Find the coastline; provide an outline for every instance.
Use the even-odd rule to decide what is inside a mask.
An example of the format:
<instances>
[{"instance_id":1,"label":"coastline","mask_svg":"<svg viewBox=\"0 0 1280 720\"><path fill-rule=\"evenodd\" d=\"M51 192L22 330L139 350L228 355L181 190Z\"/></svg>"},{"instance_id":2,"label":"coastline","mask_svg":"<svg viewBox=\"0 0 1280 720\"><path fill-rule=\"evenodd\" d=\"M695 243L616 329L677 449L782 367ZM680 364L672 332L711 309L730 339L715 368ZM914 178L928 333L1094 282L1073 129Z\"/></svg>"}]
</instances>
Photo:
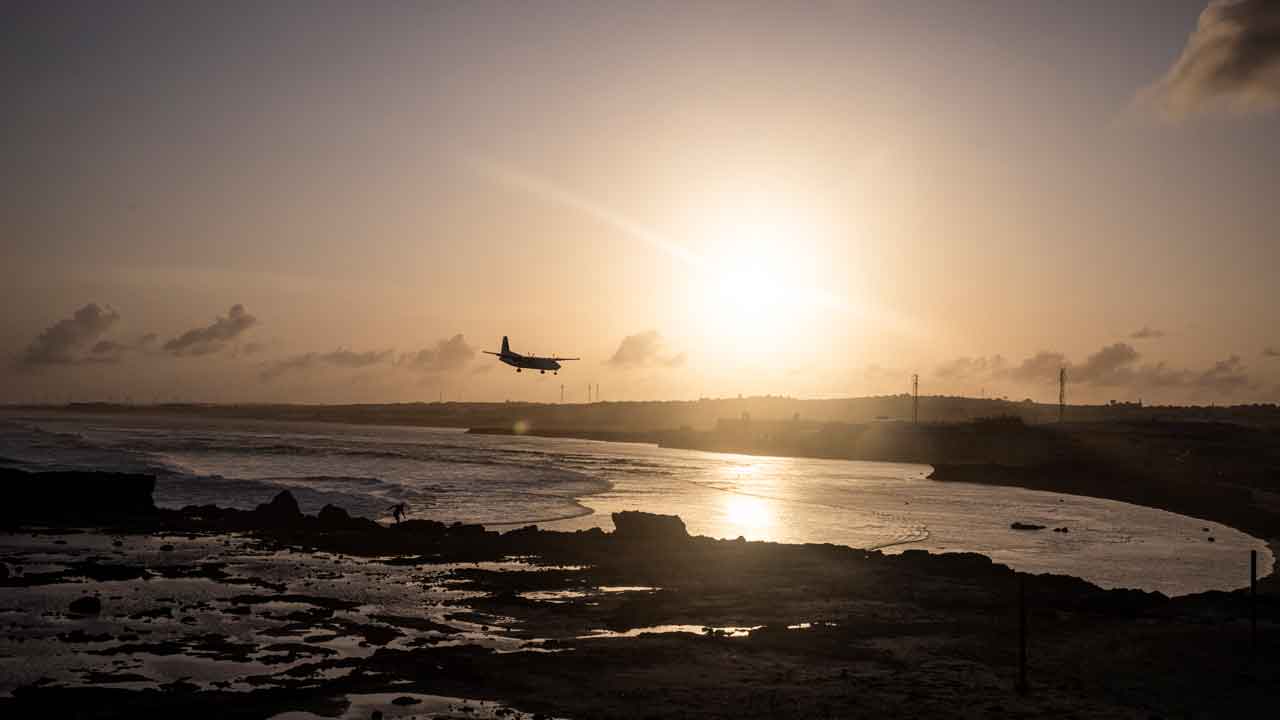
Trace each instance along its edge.
<instances>
[{"instance_id":1,"label":"coastline","mask_svg":"<svg viewBox=\"0 0 1280 720\"><path fill-rule=\"evenodd\" d=\"M263 717L302 709L330 717L379 693L385 708L437 695L472 699L436 716L475 717L484 708L500 717L555 716L640 718L678 713L743 717L874 715L896 717L953 714L956 707L973 707L973 714L1057 715L1069 711L1099 717L1240 713L1275 699L1272 681L1280 677L1280 597L1260 597L1262 661L1247 659L1247 590L1176 597L1131 590L1104 590L1074 577L1020 574L973 553L883 553L830 545L790 545L690 537L678 517L615 513L613 531L547 532L530 526L502 533L417 519L386 527L328 505L316 516L302 515L288 492L250 512L198 506L175 511L139 506L147 478L114 478L138 490L118 507L92 502L48 506L37 526L25 520L2 534L7 611L27 641L75 662L27 670L10 697L0 697L0 711L109 718L124 703L137 715L181 712L191 717ZM1017 589L1026 585L1034 635L1030 694L1015 693ZM35 493L57 493L51 478L31 477ZM186 657L173 671L146 658ZM102 477L83 474L62 480L91 485ZM1184 691L1193 677L1199 694Z\"/></svg>"},{"instance_id":2,"label":"coastline","mask_svg":"<svg viewBox=\"0 0 1280 720\"><path fill-rule=\"evenodd\" d=\"M962 435L971 428L926 428L924 438L912 426L883 430L870 442L824 445L771 439L769 443L756 442L752 437L713 432L661 431L628 434L624 442L646 442L663 447L763 456L921 463L934 467L929 480L1007 486L1120 501L1230 526L1268 543L1279 565L1280 554L1275 551L1280 525L1280 511L1256 503L1249 487L1263 489L1276 478L1236 478L1239 474L1267 472L1265 462L1258 468L1243 467L1258 453L1267 456L1267 462L1280 464L1280 448L1269 447L1270 437L1248 438L1237 459L1208 450L1221 440L1211 435L1222 428L1206 427L1202 436L1175 424L1176 440L1172 447L1159 446L1159 455L1141 447L1115 452L1116 440L1136 441L1166 430L1162 425L1092 426L994 428ZM556 430L524 433L541 437L609 440L607 432ZM995 447L963 448L949 434ZM1031 452L1010 452L1003 446L1023 443L1034 448ZM472 429L477 433L512 434L508 429ZM1199 457L1187 462L1187 454L1199 451ZM938 433L944 434L944 442L936 442Z\"/></svg>"}]
</instances>

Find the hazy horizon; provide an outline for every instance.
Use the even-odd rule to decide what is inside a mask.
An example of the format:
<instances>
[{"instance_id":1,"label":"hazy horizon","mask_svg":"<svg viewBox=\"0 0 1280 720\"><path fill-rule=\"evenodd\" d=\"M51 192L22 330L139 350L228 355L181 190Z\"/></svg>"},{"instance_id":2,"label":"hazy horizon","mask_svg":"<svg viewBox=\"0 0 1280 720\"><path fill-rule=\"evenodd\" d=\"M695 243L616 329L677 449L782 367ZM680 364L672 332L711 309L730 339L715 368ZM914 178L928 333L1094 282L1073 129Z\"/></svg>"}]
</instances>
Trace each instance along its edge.
<instances>
[{"instance_id":1,"label":"hazy horizon","mask_svg":"<svg viewBox=\"0 0 1280 720\"><path fill-rule=\"evenodd\" d=\"M0 403L87 400L266 402L558 401L582 401L593 383L607 401L772 395L812 398L902 394L918 372L922 394L1056 401L1058 368L1068 368L1070 402L1239 403L1280 401L1280 331L1275 330L1280 182L1280 8L1262 0L1081 4L1020 2L379 4L365 9L336 3L7 5L2 83L5 113L4 260L0 274ZM513 372L487 355L506 334L517 352L582 356L555 376Z\"/></svg>"}]
</instances>

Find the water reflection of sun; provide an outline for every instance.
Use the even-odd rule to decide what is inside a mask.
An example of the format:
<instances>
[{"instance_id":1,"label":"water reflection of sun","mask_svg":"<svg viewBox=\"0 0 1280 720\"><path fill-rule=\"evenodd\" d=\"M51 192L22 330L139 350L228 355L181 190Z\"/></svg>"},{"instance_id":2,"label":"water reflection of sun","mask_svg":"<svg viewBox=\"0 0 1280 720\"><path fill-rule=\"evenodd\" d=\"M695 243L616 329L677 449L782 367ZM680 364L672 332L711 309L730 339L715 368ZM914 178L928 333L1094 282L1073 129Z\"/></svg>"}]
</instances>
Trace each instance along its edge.
<instances>
[{"instance_id":1,"label":"water reflection of sun","mask_svg":"<svg viewBox=\"0 0 1280 720\"><path fill-rule=\"evenodd\" d=\"M770 527L774 521L774 513L768 501L761 498L739 495L726 495L723 507L723 516L732 531L742 535L744 531L758 530Z\"/></svg>"}]
</instances>

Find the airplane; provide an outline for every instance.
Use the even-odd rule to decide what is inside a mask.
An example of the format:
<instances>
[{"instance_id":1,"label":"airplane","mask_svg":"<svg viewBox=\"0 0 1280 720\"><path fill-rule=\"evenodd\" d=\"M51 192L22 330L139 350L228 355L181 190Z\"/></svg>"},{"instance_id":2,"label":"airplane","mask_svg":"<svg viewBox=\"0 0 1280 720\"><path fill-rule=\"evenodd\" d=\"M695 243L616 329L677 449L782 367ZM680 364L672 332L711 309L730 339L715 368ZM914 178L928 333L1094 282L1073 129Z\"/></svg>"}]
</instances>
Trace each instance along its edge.
<instances>
[{"instance_id":1,"label":"airplane","mask_svg":"<svg viewBox=\"0 0 1280 720\"><path fill-rule=\"evenodd\" d=\"M567 361L580 360L580 358L558 357L540 357L515 353L510 350L507 336L503 336L500 352L483 351L484 353L494 355L502 362L516 368L516 372L520 372L524 369L538 370L542 374L550 370L556 375L561 367L560 362Z\"/></svg>"}]
</instances>

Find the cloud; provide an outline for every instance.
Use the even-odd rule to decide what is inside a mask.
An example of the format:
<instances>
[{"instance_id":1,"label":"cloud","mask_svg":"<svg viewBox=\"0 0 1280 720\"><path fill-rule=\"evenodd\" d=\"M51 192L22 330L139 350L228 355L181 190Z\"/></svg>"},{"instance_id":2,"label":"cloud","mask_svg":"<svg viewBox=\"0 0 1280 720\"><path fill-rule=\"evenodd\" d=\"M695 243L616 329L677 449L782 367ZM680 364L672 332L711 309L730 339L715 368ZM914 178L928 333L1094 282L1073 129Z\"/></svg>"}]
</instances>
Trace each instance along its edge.
<instances>
[{"instance_id":1,"label":"cloud","mask_svg":"<svg viewBox=\"0 0 1280 720\"><path fill-rule=\"evenodd\" d=\"M392 356L393 350L357 352L344 348L339 348L331 352L325 353L311 352L293 356L268 365L260 374L262 381L270 381L287 374L312 370L323 367L333 367L345 369L360 369L377 365L382 363Z\"/></svg>"},{"instance_id":2,"label":"cloud","mask_svg":"<svg viewBox=\"0 0 1280 720\"><path fill-rule=\"evenodd\" d=\"M1072 363L1063 353L1042 351L1025 359L1016 366L1008 366L1000 356L957 359L939 367L935 373L938 378L945 380L992 383L1006 382L1021 385L1048 384L1056 383L1059 371L1066 368L1068 384L1100 388L1124 387L1135 391L1180 389L1193 394L1208 393L1227 395L1254 387L1242 360L1235 354L1203 370L1175 369L1164 363L1140 363L1141 355L1131 344L1120 342L1102 348L1088 356L1083 363Z\"/></svg>"},{"instance_id":3,"label":"cloud","mask_svg":"<svg viewBox=\"0 0 1280 720\"><path fill-rule=\"evenodd\" d=\"M1248 388L1251 384L1242 362L1238 356L1234 355L1227 359L1219 361L1207 370L1199 374L1195 381L1196 386L1224 395L1229 395L1239 390Z\"/></svg>"},{"instance_id":4,"label":"cloud","mask_svg":"<svg viewBox=\"0 0 1280 720\"><path fill-rule=\"evenodd\" d=\"M1140 104L1159 109L1168 118L1179 118L1204 109L1216 101L1237 110L1253 110L1276 107L1280 102L1280 4L1274 0L1213 0L1202 13L1181 54L1163 78L1141 92L1138 98Z\"/></svg>"},{"instance_id":5,"label":"cloud","mask_svg":"<svg viewBox=\"0 0 1280 720\"><path fill-rule=\"evenodd\" d=\"M687 354L682 352L670 355L664 355L664 342L656 329L625 337L607 364L622 368L663 367L673 368L683 366L687 360Z\"/></svg>"},{"instance_id":6,"label":"cloud","mask_svg":"<svg viewBox=\"0 0 1280 720\"><path fill-rule=\"evenodd\" d=\"M965 357L958 358L937 368L934 375L945 380L965 380L986 378L1005 370L1006 362L1002 356L996 355L989 357L979 357L975 358Z\"/></svg>"},{"instance_id":7,"label":"cloud","mask_svg":"<svg viewBox=\"0 0 1280 720\"><path fill-rule=\"evenodd\" d=\"M1041 351L1034 355L1025 359L1018 366L998 375L998 377L1007 377L1022 383L1042 383L1057 382L1060 370L1068 364L1066 356L1058 352Z\"/></svg>"},{"instance_id":8,"label":"cloud","mask_svg":"<svg viewBox=\"0 0 1280 720\"><path fill-rule=\"evenodd\" d=\"M1145 339L1155 339L1163 337L1165 334L1163 331L1145 326L1142 327L1142 328L1133 332L1129 335L1130 339L1140 340Z\"/></svg>"},{"instance_id":9,"label":"cloud","mask_svg":"<svg viewBox=\"0 0 1280 720\"><path fill-rule=\"evenodd\" d=\"M457 334L451 338L439 340L433 348L425 348L416 352L402 355L397 361L397 366L417 372L432 373L452 372L463 369L476 355L475 349L468 344L462 334Z\"/></svg>"},{"instance_id":10,"label":"cloud","mask_svg":"<svg viewBox=\"0 0 1280 720\"><path fill-rule=\"evenodd\" d=\"M1090 355L1083 365L1071 369L1071 377L1072 381L1103 385L1120 385L1128 383L1132 378L1132 365L1139 359L1139 353L1128 343L1115 343Z\"/></svg>"},{"instance_id":11,"label":"cloud","mask_svg":"<svg viewBox=\"0 0 1280 720\"><path fill-rule=\"evenodd\" d=\"M247 356L260 354L267 349L267 344L258 342L248 342L237 346L233 352L234 355L240 355Z\"/></svg>"},{"instance_id":12,"label":"cloud","mask_svg":"<svg viewBox=\"0 0 1280 720\"><path fill-rule=\"evenodd\" d=\"M157 339L156 333L148 333L130 340L124 341L108 339L100 340L91 347L86 362L107 363L115 363L122 359L124 355L136 351L144 351L154 344Z\"/></svg>"},{"instance_id":13,"label":"cloud","mask_svg":"<svg viewBox=\"0 0 1280 720\"><path fill-rule=\"evenodd\" d=\"M79 309L70 317L59 321L41 332L22 353L18 359L19 365L31 368L50 365L71 364L78 361L78 355L85 346L97 339L119 320L119 314L109 307L104 309L95 303L89 303Z\"/></svg>"},{"instance_id":14,"label":"cloud","mask_svg":"<svg viewBox=\"0 0 1280 720\"><path fill-rule=\"evenodd\" d=\"M225 348L234 340L257 323L257 319L248 313L240 303L231 307L226 317L219 317L210 325L190 330L164 344L163 349L177 356L197 356L217 353Z\"/></svg>"},{"instance_id":15,"label":"cloud","mask_svg":"<svg viewBox=\"0 0 1280 720\"><path fill-rule=\"evenodd\" d=\"M1270 346L1265 348L1262 352L1262 357L1273 358L1280 358L1280 351Z\"/></svg>"}]
</instances>

